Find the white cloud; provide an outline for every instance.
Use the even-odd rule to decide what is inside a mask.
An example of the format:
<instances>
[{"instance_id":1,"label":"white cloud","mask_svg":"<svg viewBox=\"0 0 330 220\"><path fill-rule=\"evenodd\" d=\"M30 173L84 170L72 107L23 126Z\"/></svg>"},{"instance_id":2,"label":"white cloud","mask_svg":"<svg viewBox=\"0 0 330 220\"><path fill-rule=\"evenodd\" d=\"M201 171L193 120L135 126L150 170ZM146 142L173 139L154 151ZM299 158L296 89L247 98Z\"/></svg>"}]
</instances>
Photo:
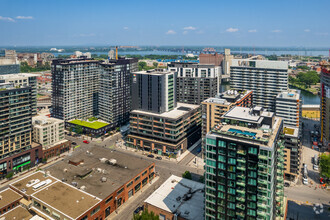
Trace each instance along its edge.
<instances>
[{"instance_id":1,"label":"white cloud","mask_svg":"<svg viewBox=\"0 0 330 220\"><path fill-rule=\"evenodd\" d=\"M185 27L182 29L187 30L196 30L198 28L191 26L187 26L189 27Z\"/></svg>"},{"instance_id":2,"label":"white cloud","mask_svg":"<svg viewBox=\"0 0 330 220\"><path fill-rule=\"evenodd\" d=\"M34 18L31 16L17 16L16 19L30 20Z\"/></svg>"},{"instance_id":3,"label":"white cloud","mask_svg":"<svg viewBox=\"0 0 330 220\"><path fill-rule=\"evenodd\" d=\"M126 27L123 27L124 30L128 30L130 28Z\"/></svg>"},{"instance_id":4,"label":"white cloud","mask_svg":"<svg viewBox=\"0 0 330 220\"><path fill-rule=\"evenodd\" d=\"M165 33L168 35L172 35L177 33L173 30L169 30Z\"/></svg>"},{"instance_id":5,"label":"white cloud","mask_svg":"<svg viewBox=\"0 0 330 220\"><path fill-rule=\"evenodd\" d=\"M304 32L310 32L312 30L308 29L305 29Z\"/></svg>"},{"instance_id":6,"label":"white cloud","mask_svg":"<svg viewBox=\"0 0 330 220\"><path fill-rule=\"evenodd\" d=\"M0 16L0 20L6 21L15 22L15 20L13 18Z\"/></svg>"},{"instance_id":7,"label":"white cloud","mask_svg":"<svg viewBox=\"0 0 330 220\"><path fill-rule=\"evenodd\" d=\"M233 27L229 28L225 31L227 32L234 33L232 32L236 32L240 29L236 28L231 28Z\"/></svg>"},{"instance_id":8,"label":"white cloud","mask_svg":"<svg viewBox=\"0 0 330 220\"><path fill-rule=\"evenodd\" d=\"M272 30L271 32L275 33L279 33L283 31L276 29L278 30Z\"/></svg>"},{"instance_id":9,"label":"white cloud","mask_svg":"<svg viewBox=\"0 0 330 220\"><path fill-rule=\"evenodd\" d=\"M247 31L250 33L254 33L258 31L256 29L252 29Z\"/></svg>"}]
</instances>

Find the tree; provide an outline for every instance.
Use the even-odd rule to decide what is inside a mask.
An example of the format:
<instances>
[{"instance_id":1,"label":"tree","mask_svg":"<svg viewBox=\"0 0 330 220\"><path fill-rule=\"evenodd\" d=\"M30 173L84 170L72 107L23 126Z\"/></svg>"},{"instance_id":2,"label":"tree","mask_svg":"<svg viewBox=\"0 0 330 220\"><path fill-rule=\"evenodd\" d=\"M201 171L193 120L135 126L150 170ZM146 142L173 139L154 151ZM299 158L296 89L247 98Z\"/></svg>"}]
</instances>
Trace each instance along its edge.
<instances>
[{"instance_id":1,"label":"tree","mask_svg":"<svg viewBox=\"0 0 330 220\"><path fill-rule=\"evenodd\" d=\"M154 69L155 68L159 67L158 66L158 63L157 62L153 62Z\"/></svg>"},{"instance_id":2,"label":"tree","mask_svg":"<svg viewBox=\"0 0 330 220\"><path fill-rule=\"evenodd\" d=\"M141 214L136 214L133 216L133 220L159 220L159 216L155 215L154 212L151 211L150 214L146 208Z\"/></svg>"},{"instance_id":3,"label":"tree","mask_svg":"<svg viewBox=\"0 0 330 220\"><path fill-rule=\"evenodd\" d=\"M13 177L14 173L13 172L9 172L6 176L7 179L11 179Z\"/></svg>"},{"instance_id":4,"label":"tree","mask_svg":"<svg viewBox=\"0 0 330 220\"><path fill-rule=\"evenodd\" d=\"M322 155L321 153L320 160L320 167L321 171L320 173L323 178L325 178L330 179L330 154L328 153L323 153Z\"/></svg>"},{"instance_id":5,"label":"tree","mask_svg":"<svg viewBox=\"0 0 330 220\"><path fill-rule=\"evenodd\" d=\"M144 70L147 66L147 63L145 62L138 62L139 71L140 71Z\"/></svg>"},{"instance_id":6,"label":"tree","mask_svg":"<svg viewBox=\"0 0 330 220\"><path fill-rule=\"evenodd\" d=\"M76 125L75 128L75 132L78 134L82 134L83 130L81 126L80 125Z\"/></svg>"},{"instance_id":7,"label":"tree","mask_svg":"<svg viewBox=\"0 0 330 220\"><path fill-rule=\"evenodd\" d=\"M190 179L191 181L192 177L192 176L190 172L189 171L185 171L182 175L183 178Z\"/></svg>"}]
</instances>

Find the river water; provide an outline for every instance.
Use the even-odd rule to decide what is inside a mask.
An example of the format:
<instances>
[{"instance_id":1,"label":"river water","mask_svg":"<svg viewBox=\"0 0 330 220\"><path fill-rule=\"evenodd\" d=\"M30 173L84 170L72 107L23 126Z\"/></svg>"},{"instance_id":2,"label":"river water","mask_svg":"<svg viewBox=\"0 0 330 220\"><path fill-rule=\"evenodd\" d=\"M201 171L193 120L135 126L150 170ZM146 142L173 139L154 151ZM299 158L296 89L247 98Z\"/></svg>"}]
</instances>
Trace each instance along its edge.
<instances>
[{"instance_id":1,"label":"river water","mask_svg":"<svg viewBox=\"0 0 330 220\"><path fill-rule=\"evenodd\" d=\"M303 104L306 105L319 105L320 103L320 97L311 93L301 90L301 95ZM220 91L221 92L223 92L230 89L230 87L229 83L223 83L225 84L221 84Z\"/></svg>"}]
</instances>

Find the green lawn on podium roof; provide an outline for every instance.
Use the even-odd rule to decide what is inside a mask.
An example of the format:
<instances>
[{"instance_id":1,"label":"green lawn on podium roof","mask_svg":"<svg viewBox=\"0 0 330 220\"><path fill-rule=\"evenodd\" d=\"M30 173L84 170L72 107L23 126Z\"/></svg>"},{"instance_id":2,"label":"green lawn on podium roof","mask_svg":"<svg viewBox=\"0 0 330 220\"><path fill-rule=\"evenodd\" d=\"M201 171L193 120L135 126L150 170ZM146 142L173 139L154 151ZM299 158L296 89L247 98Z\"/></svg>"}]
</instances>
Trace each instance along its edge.
<instances>
[{"instance_id":1,"label":"green lawn on podium roof","mask_svg":"<svg viewBox=\"0 0 330 220\"><path fill-rule=\"evenodd\" d=\"M98 129L103 127L109 125L108 123L100 122L99 121L89 122L81 120L73 120L68 122L74 124L79 125L85 127L91 128L94 129Z\"/></svg>"}]
</instances>

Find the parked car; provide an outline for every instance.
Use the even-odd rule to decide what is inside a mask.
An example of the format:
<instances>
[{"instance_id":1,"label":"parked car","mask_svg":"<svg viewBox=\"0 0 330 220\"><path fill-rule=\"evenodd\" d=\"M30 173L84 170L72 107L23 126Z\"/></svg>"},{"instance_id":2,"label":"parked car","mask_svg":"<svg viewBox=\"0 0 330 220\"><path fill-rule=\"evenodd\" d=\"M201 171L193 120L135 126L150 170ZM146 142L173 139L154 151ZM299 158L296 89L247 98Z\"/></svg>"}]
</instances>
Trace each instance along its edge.
<instances>
[{"instance_id":1,"label":"parked car","mask_svg":"<svg viewBox=\"0 0 330 220\"><path fill-rule=\"evenodd\" d=\"M304 185L308 185L308 178L303 177L303 183Z\"/></svg>"},{"instance_id":2,"label":"parked car","mask_svg":"<svg viewBox=\"0 0 330 220\"><path fill-rule=\"evenodd\" d=\"M143 212L144 206L140 206L136 208L134 212L134 214L137 214L141 212L142 210Z\"/></svg>"},{"instance_id":3,"label":"parked car","mask_svg":"<svg viewBox=\"0 0 330 220\"><path fill-rule=\"evenodd\" d=\"M156 159L161 160L162 160L162 157L158 156L157 155Z\"/></svg>"},{"instance_id":4,"label":"parked car","mask_svg":"<svg viewBox=\"0 0 330 220\"><path fill-rule=\"evenodd\" d=\"M77 143L75 142L71 142L72 145L77 145Z\"/></svg>"},{"instance_id":5,"label":"parked car","mask_svg":"<svg viewBox=\"0 0 330 220\"><path fill-rule=\"evenodd\" d=\"M84 139L83 143L89 144L89 141L85 140Z\"/></svg>"},{"instance_id":6,"label":"parked car","mask_svg":"<svg viewBox=\"0 0 330 220\"><path fill-rule=\"evenodd\" d=\"M154 158L154 155L150 154L148 154L147 157Z\"/></svg>"}]
</instances>

